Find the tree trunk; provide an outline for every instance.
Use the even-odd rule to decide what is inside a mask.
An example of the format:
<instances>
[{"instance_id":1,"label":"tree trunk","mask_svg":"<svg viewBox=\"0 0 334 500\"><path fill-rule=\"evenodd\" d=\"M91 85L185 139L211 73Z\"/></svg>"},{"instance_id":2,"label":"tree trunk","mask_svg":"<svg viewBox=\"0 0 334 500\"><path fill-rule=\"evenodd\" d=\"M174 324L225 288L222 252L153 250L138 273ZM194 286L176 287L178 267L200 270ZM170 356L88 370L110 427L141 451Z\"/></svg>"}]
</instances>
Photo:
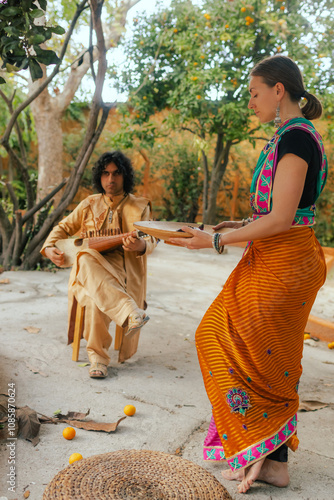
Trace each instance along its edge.
<instances>
[{"instance_id":1,"label":"tree trunk","mask_svg":"<svg viewBox=\"0 0 334 500\"><path fill-rule=\"evenodd\" d=\"M151 162L148 157L148 156L144 150L140 148L139 152L143 158L145 163L144 175L143 180L143 195L144 197L148 197L148 187L150 170Z\"/></svg>"},{"instance_id":2,"label":"tree trunk","mask_svg":"<svg viewBox=\"0 0 334 500\"><path fill-rule=\"evenodd\" d=\"M57 186L61 183L63 177L62 166L63 141L62 132L62 125L61 121L62 113L57 104L56 100L51 97L46 88L41 95L31 103L31 106L34 117L36 130L38 141L38 177L36 203L38 202ZM61 197L61 191L55 197L55 205L57 205Z\"/></svg>"},{"instance_id":3,"label":"tree trunk","mask_svg":"<svg viewBox=\"0 0 334 500\"><path fill-rule=\"evenodd\" d=\"M207 210L205 214L205 223L213 225L219 222L216 220L217 214L217 198L222 179L224 175L228 162L229 153L231 145L231 141L228 141L225 145L221 150L221 154L217 155L217 160L212 170L210 185L210 189L208 202L208 206Z\"/></svg>"},{"instance_id":4,"label":"tree trunk","mask_svg":"<svg viewBox=\"0 0 334 500\"><path fill-rule=\"evenodd\" d=\"M208 189L209 181L208 183L209 177L208 160L206 155L202 149L201 153L202 157L202 161L204 173L203 185L202 206L202 220L205 225L206 223L206 214L208 206Z\"/></svg>"}]
</instances>

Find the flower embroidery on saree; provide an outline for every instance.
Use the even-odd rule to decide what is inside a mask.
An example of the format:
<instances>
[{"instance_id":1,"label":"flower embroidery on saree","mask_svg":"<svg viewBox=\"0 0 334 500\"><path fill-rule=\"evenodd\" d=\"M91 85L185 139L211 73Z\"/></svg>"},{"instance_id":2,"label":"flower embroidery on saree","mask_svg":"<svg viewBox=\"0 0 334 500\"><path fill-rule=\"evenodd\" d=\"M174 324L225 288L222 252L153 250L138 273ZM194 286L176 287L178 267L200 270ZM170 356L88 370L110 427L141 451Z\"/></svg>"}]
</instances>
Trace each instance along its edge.
<instances>
[{"instance_id":1,"label":"flower embroidery on saree","mask_svg":"<svg viewBox=\"0 0 334 500\"><path fill-rule=\"evenodd\" d=\"M243 389L239 388L231 388L226 395L227 402L231 409L231 413L239 413L245 415L247 409L251 407L250 403L250 399L247 393Z\"/></svg>"}]
</instances>

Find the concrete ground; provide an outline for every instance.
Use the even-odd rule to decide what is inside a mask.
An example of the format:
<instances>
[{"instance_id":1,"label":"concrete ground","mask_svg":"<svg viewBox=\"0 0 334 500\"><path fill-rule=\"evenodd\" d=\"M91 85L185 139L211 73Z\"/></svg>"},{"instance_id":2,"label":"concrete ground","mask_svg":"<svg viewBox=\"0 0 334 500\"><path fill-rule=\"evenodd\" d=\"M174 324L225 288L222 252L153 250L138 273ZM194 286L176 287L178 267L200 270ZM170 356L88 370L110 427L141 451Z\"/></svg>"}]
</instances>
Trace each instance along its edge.
<instances>
[{"instance_id":1,"label":"concrete ground","mask_svg":"<svg viewBox=\"0 0 334 500\"><path fill-rule=\"evenodd\" d=\"M172 247L161 242L149 259L148 292L149 314L151 319L142 331L137 355L121 366L117 362L117 352L113 350L108 379L103 380L89 379L87 366L79 366L87 362L84 340L82 340L78 364L71 360L71 347L66 345L68 269L55 272L6 272L0 275L0 282L7 279L10 283L0 283L1 339L0 370L0 393L7 393L9 387L15 387L16 406L27 405L43 415L52 416L56 410L85 412L90 409L89 418L99 422L115 422L122 416L124 405L133 404L137 407L137 414L122 421L115 433L94 432L78 429L75 439L67 442L61 435L66 424L42 424L40 432L40 443L34 447L30 442L18 439L15 448L15 493L8 491L8 481L10 452L6 442L0 444L1 458L0 500L22 499L25 491L30 491L30 500L41 500L45 487L58 472L67 466L69 456L75 451L86 457L121 449L139 449L158 450L173 454L177 452L184 458L204 467L221 481L235 500L245 498L236 492L237 483L223 480L220 472L226 465L202 461L202 445L210 418L210 405L205 392L195 350L194 337L196 328L204 312L221 289L228 275L241 257L242 249L231 247L221 256L211 251L191 252L185 249ZM297 452L289 454L291 482L288 488L280 489L258 482L248 494L254 500L282 499L287 500L334 500L334 446L333 442L334 416L334 350L329 350L326 343L319 341L305 345L303 363L304 371L300 386L300 400L318 400L332 405L316 411L300 412L298 431L300 446ZM312 314L334 321L334 277L332 272L318 296Z\"/></svg>"}]
</instances>

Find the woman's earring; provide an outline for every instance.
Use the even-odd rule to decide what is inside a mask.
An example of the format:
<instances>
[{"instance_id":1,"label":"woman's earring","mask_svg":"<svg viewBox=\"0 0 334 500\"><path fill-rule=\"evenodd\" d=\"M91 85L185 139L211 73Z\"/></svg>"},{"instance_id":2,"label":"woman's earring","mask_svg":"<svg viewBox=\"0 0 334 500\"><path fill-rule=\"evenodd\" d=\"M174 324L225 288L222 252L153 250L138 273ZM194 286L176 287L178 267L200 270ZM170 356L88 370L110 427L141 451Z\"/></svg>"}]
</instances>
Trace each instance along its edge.
<instances>
[{"instance_id":1,"label":"woman's earring","mask_svg":"<svg viewBox=\"0 0 334 500\"><path fill-rule=\"evenodd\" d=\"M276 109L276 116L274 120L274 125L277 127L279 127L281 124L282 123L280 115L280 107L279 102Z\"/></svg>"}]
</instances>

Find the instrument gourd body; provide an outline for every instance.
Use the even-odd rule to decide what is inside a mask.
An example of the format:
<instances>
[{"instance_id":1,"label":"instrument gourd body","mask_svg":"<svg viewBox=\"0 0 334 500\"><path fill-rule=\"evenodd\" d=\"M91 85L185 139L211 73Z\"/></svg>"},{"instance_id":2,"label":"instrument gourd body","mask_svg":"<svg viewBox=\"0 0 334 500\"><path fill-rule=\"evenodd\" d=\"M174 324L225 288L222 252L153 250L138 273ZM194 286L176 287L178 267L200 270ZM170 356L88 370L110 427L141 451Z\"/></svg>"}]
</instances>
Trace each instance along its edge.
<instances>
[{"instance_id":1,"label":"instrument gourd body","mask_svg":"<svg viewBox=\"0 0 334 500\"><path fill-rule=\"evenodd\" d=\"M55 245L58 249L64 252L65 261L61 268L67 268L72 266L78 253L84 250L90 249L94 249L100 252L111 251L121 246L124 238L131 236L135 237L139 237L146 234L136 230L125 233L121 233L116 230L118 234L111 234L113 230L105 230L96 232L92 231L88 233L90 237L82 238L75 238L61 239L56 242Z\"/></svg>"}]
</instances>

